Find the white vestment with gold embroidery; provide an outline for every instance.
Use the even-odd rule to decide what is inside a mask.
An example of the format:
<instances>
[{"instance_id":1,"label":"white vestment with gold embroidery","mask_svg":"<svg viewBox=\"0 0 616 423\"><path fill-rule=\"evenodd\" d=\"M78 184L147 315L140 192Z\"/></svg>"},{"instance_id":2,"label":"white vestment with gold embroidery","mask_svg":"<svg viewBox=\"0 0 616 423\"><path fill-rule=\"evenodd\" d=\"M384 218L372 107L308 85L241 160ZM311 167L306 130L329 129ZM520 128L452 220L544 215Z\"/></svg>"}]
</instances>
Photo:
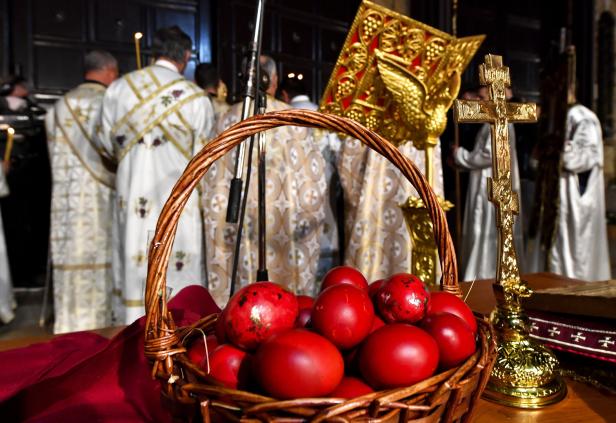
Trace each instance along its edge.
<instances>
[{"instance_id":1,"label":"white vestment with gold embroidery","mask_svg":"<svg viewBox=\"0 0 616 423\"><path fill-rule=\"evenodd\" d=\"M326 195L325 162L317 144L313 138L313 131L307 128L286 126L265 132L267 153L266 158L266 210L267 266L270 281L278 283L298 294L315 294L317 287L315 276L320 253L320 238L323 226ZM207 238L208 268L210 291L217 303L222 307L228 300L237 225L225 222L230 182L234 174L235 150L214 163L205 176L204 206ZM257 155L255 142L252 170L250 194L248 200L240 253L237 288L255 281L258 264L257 177ZM239 121L241 116L241 104L235 104L217 123L216 133L220 132ZM267 101L267 112L288 109L288 105L268 96Z\"/></svg>"},{"instance_id":2,"label":"white vestment with gold embroidery","mask_svg":"<svg viewBox=\"0 0 616 423\"><path fill-rule=\"evenodd\" d=\"M118 322L128 324L145 313L143 305L147 265L147 244L153 235L159 215L174 186L191 158L207 141L213 122L213 110L203 90L185 79L170 62L159 60L153 65L126 75L113 83L108 89L103 102L102 145L118 162L116 185L117 196L114 208L113 270L114 276L114 315ZM173 246L167 274L167 287L173 290L172 294L190 284L204 284L203 237L202 219L198 199L199 193L195 190L183 211Z\"/></svg>"},{"instance_id":3,"label":"white vestment with gold embroidery","mask_svg":"<svg viewBox=\"0 0 616 423\"><path fill-rule=\"evenodd\" d=\"M114 180L114 174L103 165L102 153L94 140L95 131L100 127L100 113L105 87L101 84L86 82L69 92L56 103L46 116L46 123L52 172L51 241L51 252L53 275L55 320L53 332L58 333L95 329L109 326L111 322L110 302L111 294L111 210Z\"/></svg>"},{"instance_id":4,"label":"white vestment with gold embroidery","mask_svg":"<svg viewBox=\"0 0 616 423\"><path fill-rule=\"evenodd\" d=\"M13 320L14 314L15 303L13 294L11 278L5 240L2 219L0 215L0 322L6 324ZM4 161L0 160L0 198L9 195L9 189L2 166Z\"/></svg>"},{"instance_id":5,"label":"white vestment with gold embroidery","mask_svg":"<svg viewBox=\"0 0 616 423\"><path fill-rule=\"evenodd\" d=\"M360 270L369 282L388 277L395 273L404 272L411 272L412 256L412 245L410 235L400 205L406 202L409 196L417 196L417 192L396 167L386 159L357 140L346 138L342 143L337 167L344 193L345 207L345 252L344 263ZM416 149L410 141L398 146L401 153L412 161L424 174L425 162L425 151ZM440 147L440 142L434 150L434 190L439 196L443 197L443 180Z\"/></svg>"}]
</instances>

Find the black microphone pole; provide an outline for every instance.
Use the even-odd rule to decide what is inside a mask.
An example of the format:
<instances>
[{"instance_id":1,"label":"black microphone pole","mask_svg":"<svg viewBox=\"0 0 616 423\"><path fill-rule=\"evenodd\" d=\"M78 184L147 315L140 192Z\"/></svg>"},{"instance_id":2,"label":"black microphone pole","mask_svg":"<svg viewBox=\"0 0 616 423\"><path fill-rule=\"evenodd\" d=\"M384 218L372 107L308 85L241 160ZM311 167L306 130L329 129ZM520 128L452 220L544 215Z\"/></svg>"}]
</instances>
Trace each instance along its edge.
<instances>
[{"instance_id":1,"label":"black microphone pole","mask_svg":"<svg viewBox=\"0 0 616 423\"><path fill-rule=\"evenodd\" d=\"M258 0L253 36L250 48L250 57L248 67L248 75L243 103L241 120L244 120L251 116L251 102L255 100L259 84L258 79L259 60L261 49L261 42L265 0ZM236 154L234 172L234 177L231 181L226 218L227 223L237 223L243 182L244 161L246 146L243 140L236 149Z\"/></svg>"},{"instance_id":2,"label":"black microphone pole","mask_svg":"<svg viewBox=\"0 0 616 423\"><path fill-rule=\"evenodd\" d=\"M266 174L266 149L265 136L264 132L260 132L257 137L258 165L258 260L257 281L269 281L268 271L266 264ZM265 92L260 91L258 96L259 110L259 114L265 113L266 109L266 103L267 99Z\"/></svg>"},{"instance_id":3,"label":"black microphone pole","mask_svg":"<svg viewBox=\"0 0 616 423\"><path fill-rule=\"evenodd\" d=\"M235 291L241 246L241 241L245 211L248 196L251 164L252 158L252 148L254 141L254 136L250 136L250 142L249 163L246 187L242 189L242 181L246 140L242 141L236 149L235 171L234 177L231 181L226 219L228 223L238 223L238 216L241 210L241 217L237 226L237 230L234 255L233 259L230 289L230 296L234 295ZM243 103L241 120L246 120L251 114L250 107L252 102L253 109L252 114L256 114L258 106L257 97L261 80L260 75L260 60L263 19L265 0L258 0L253 37L250 48L250 58L248 68L248 75L245 94ZM240 200L242 204L240 209Z\"/></svg>"}]
</instances>

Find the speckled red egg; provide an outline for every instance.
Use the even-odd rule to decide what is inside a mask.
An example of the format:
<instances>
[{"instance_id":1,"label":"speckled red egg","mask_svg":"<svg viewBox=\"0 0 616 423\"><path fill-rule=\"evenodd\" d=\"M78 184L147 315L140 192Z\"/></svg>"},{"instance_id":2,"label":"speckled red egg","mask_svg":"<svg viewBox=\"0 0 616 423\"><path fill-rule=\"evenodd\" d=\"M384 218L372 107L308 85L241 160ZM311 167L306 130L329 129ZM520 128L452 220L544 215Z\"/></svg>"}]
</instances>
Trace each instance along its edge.
<instances>
[{"instance_id":1,"label":"speckled red egg","mask_svg":"<svg viewBox=\"0 0 616 423\"><path fill-rule=\"evenodd\" d=\"M388 278L378 290L376 295L375 302L380 316L388 323L398 322L403 323L414 323L422 319L425 315L429 305L430 294L420 279L414 275L406 273L397 273Z\"/></svg>"},{"instance_id":2,"label":"speckled red egg","mask_svg":"<svg viewBox=\"0 0 616 423\"><path fill-rule=\"evenodd\" d=\"M298 312L298 304L296 296L279 285L271 282L258 282L246 286L238 291L230 300L223 313L225 332L227 340L242 349L253 350L264 340L277 333L294 327Z\"/></svg>"}]
</instances>

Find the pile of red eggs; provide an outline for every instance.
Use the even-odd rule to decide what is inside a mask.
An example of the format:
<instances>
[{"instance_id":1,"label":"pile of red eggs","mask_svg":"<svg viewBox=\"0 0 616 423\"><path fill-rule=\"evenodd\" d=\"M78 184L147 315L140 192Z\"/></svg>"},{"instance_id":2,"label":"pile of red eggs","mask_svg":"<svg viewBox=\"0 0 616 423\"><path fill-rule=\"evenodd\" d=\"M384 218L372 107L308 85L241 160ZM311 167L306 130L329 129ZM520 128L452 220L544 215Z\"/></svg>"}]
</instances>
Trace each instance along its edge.
<instances>
[{"instance_id":1,"label":"pile of red eggs","mask_svg":"<svg viewBox=\"0 0 616 423\"><path fill-rule=\"evenodd\" d=\"M400 273L368 285L363 275L354 268L343 266L331 269L323 279L320 293L316 299L302 295L296 296L277 284L270 282L254 283L243 288L233 296L219 317L215 334L207 337L207 352L202 338L195 338L188 350L188 357L224 386L265 393L279 399L329 396L351 398L377 390L410 386L431 376L437 372L460 365L475 352L477 324L472 312L464 302L454 295L444 292L430 293L419 279L412 274Z\"/></svg>"}]
</instances>

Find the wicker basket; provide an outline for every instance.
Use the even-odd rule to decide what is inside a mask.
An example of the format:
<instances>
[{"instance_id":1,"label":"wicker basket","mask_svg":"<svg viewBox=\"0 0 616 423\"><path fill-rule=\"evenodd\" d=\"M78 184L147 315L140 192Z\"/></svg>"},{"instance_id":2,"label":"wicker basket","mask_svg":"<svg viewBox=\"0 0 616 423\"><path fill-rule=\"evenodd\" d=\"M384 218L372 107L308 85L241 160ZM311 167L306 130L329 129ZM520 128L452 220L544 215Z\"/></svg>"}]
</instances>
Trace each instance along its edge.
<instances>
[{"instance_id":1,"label":"wicker basket","mask_svg":"<svg viewBox=\"0 0 616 423\"><path fill-rule=\"evenodd\" d=\"M443 273L441 289L460 295L455 254L444 213L438 204L437 198L416 166L382 137L351 120L333 115L301 110L287 110L254 117L236 124L221 134L200 151L191 161L175 186L161 213L150 249L145 301L146 307L145 354L153 363L153 375L161 381L163 400L176 418L203 422L218 421L335 422L366 421L375 422L404 421L431 422L468 421L488 379L495 357L494 337L488 322L478 317L479 339L477 352L460 366L434 376L410 387L376 392L350 400L331 398L311 398L281 401L253 393L224 388L187 359L185 346L196 336L202 336L198 328L206 332L212 332L218 315L207 316L189 327L177 328L167 308L165 283L166 271L180 215L191 193L212 164L246 138L259 132L284 125L304 126L324 129L346 134L359 140L392 162L411 182L428 208L433 225Z\"/></svg>"}]
</instances>

